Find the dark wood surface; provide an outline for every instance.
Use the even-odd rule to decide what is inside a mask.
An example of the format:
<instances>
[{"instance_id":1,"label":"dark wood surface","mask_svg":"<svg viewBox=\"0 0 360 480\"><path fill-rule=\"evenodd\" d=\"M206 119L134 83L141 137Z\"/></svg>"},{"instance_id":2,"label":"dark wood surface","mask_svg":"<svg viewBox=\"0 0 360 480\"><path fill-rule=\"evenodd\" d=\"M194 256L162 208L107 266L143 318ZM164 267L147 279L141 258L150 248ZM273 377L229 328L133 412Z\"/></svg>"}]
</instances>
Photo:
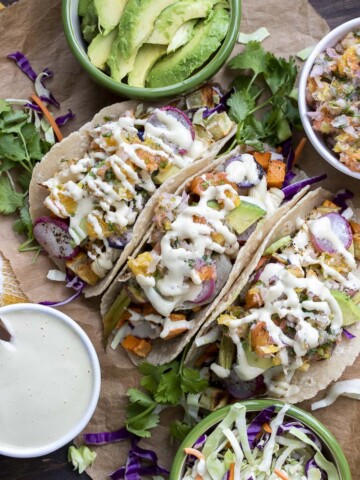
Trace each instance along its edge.
<instances>
[{"instance_id":1,"label":"dark wood surface","mask_svg":"<svg viewBox=\"0 0 360 480\"><path fill-rule=\"evenodd\" d=\"M73 471L67 460L67 446L53 454L33 459L16 459L0 456L0 480L85 480L90 478L85 474L80 475ZM310 2L317 10L328 22L331 28L360 15L360 7L359 0L310 0ZM14 0L0 0L4 5L14 3Z\"/></svg>"}]
</instances>

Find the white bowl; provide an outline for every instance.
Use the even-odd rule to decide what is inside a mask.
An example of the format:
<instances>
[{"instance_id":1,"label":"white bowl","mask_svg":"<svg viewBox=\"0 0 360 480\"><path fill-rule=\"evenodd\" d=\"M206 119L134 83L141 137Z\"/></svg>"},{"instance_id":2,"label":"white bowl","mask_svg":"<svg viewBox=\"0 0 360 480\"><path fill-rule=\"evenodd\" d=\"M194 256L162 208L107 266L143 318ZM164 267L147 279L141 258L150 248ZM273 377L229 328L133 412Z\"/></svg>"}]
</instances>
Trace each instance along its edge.
<instances>
[{"instance_id":1,"label":"white bowl","mask_svg":"<svg viewBox=\"0 0 360 480\"><path fill-rule=\"evenodd\" d=\"M99 398L101 382L100 365L93 344L82 328L73 320L63 313L52 308L36 304L25 303L0 307L0 316L13 338L10 343L0 341L0 363L3 371L8 367L8 373L0 373L4 385L0 386L3 399L8 391L8 398L0 409L0 424L7 433L0 435L0 454L12 457L23 458L37 457L51 453L70 442L86 427L94 412ZM12 439L13 426L19 417L24 423L18 422L21 440L15 435ZM27 360L29 356L36 361L31 368ZM16 386L15 394L10 394L14 382ZM39 380L34 382L37 372ZM51 405L47 410L43 405ZM6 413L4 406L9 406ZM24 351L26 356L20 358ZM18 352L22 352L19 360ZM14 410L18 416L14 418Z\"/></svg>"},{"instance_id":2,"label":"white bowl","mask_svg":"<svg viewBox=\"0 0 360 480\"><path fill-rule=\"evenodd\" d=\"M356 172L352 171L339 160L328 146L324 143L324 138L319 132L315 132L311 124L311 120L307 114L311 110L307 104L306 97L306 84L314 62L317 55L330 47L334 47L349 32L360 28L360 18L356 18L339 26L327 34L316 46L307 60L301 73L299 87L299 109L302 123L308 137L314 147L323 158L331 165L338 170L354 178L360 179L360 172Z\"/></svg>"}]
</instances>

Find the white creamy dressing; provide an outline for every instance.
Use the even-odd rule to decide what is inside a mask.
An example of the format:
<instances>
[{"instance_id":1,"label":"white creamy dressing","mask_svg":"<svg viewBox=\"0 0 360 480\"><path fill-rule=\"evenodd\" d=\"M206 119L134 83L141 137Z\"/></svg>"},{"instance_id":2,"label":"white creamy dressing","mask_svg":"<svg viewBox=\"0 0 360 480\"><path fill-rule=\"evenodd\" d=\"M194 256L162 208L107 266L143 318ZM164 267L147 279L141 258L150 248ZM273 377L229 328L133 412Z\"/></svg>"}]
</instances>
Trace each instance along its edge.
<instances>
[{"instance_id":1,"label":"white creamy dressing","mask_svg":"<svg viewBox=\"0 0 360 480\"><path fill-rule=\"evenodd\" d=\"M137 275L136 279L155 309L162 315L166 317L178 306L187 301L194 300L202 290L201 281L194 277L192 263L206 255L210 257L212 252L234 256L239 248L236 236L226 225L225 218L228 213L236 207L229 196L238 198L236 191L228 184L216 186L209 186L201 195L198 205L188 206L178 213L176 218L171 224L171 229L164 234L160 242L161 250L161 265L166 269L163 277L157 280L153 277L147 277L143 275ZM208 206L208 201L217 200L223 202L223 208L217 210ZM213 240L211 236L213 232L220 233L224 239L224 245L221 245ZM185 239L189 245L187 249L175 245L180 242ZM206 218L206 223L199 223L193 220L199 217Z\"/></svg>"},{"instance_id":2,"label":"white creamy dressing","mask_svg":"<svg viewBox=\"0 0 360 480\"><path fill-rule=\"evenodd\" d=\"M253 156L249 154L245 153L240 156L241 160L232 162L228 164L225 170L228 178L231 182L238 183L244 182L246 180L251 183L255 185L259 183L259 174L257 166Z\"/></svg>"},{"instance_id":3,"label":"white creamy dressing","mask_svg":"<svg viewBox=\"0 0 360 480\"><path fill-rule=\"evenodd\" d=\"M141 190L145 190L150 195L155 192L156 187L142 155L147 153L152 157L158 158L182 168L190 164L204 153L206 146L202 142L192 139L191 132L174 117L161 110L154 111L162 125L156 127L145 120L136 120L129 111L117 120L106 123L90 131L95 147L91 148L84 158L74 161L63 162L60 172L43 184L50 190L50 194L45 200L45 204L57 217L70 218L69 232L77 246L88 236L88 227L92 225L97 241L104 242L105 238L103 225L113 225L118 231L123 233L134 225L136 219L144 204ZM108 251L106 262L100 260L93 270L102 278L112 267L111 256ZM143 142L137 138L138 131L135 125L144 124L144 139L151 139L150 145ZM70 210L75 207L75 212L68 211L65 201L66 197L73 201ZM97 251L93 250L87 254L93 261ZM111 174L112 178L106 177L107 172ZM96 145L103 150L98 151ZM105 245L105 250L111 248Z\"/></svg>"},{"instance_id":4,"label":"white creamy dressing","mask_svg":"<svg viewBox=\"0 0 360 480\"><path fill-rule=\"evenodd\" d=\"M257 164L252 154L245 153L240 155L240 160L236 160L228 164L225 170L229 180L240 185L245 180L255 185L248 190L248 194L246 198L246 202L251 202L267 211L267 215L273 214L281 204L284 198L284 194L280 189L274 188L267 189L267 182L265 174L260 180ZM279 156L283 159L282 155Z\"/></svg>"},{"instance_id":5,"label":"white creamy dressing","mask_svg":"<svg viewBox=\"0 0 360 480\"><path fill-rule=\"evenodd\" d=\"M0 444L13 448L40 447L53 442L69 432L82 418L89 404L93 387L93 374L91 360L84 344L79 336L64 322L42 312L25 311L3 313L1 317L12 336L11 342L0 342Z\"/></svg>"}]
</instances>

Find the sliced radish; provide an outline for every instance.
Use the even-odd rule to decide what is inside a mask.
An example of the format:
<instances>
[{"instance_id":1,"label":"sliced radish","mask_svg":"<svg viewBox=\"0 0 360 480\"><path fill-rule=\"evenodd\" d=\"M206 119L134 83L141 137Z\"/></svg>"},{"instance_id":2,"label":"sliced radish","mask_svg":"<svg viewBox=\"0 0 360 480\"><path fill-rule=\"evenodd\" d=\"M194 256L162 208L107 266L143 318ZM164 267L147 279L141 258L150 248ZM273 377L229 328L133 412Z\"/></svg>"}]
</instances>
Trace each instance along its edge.
<instances>
[{"instance_id":1,"label":"sliced radish","mask_svg":"<svg viewBox=\"0 0 360 480\"><path fill-rule=\"evenodd\" d=\"M59 259L63 259L67 260L73 258L78 253L79 248L73 246L73 240L68 231L69 229L68 225L64 222L56 218L48 217L41 217L36 220L33 230L34 235L37 241L44 250L51 256Z\"/></svg>"},{"instance_id":2,"label":"sliced radish","mask_svg":"<svg viewBox=\"0 0 360 480\"><path fill-rule=\"evenodd\" d=\"M195 138L195 131L192 122L186 114L180 110L174 107L170 106L166 106L159 109L161 111L166 113L166 115L170 116L176 119L178 123L179 123L188 130L193 141ZM164 127L164 125L158 117L156 109L150 116L146 122L156 127Z\"/></svg>"},{"instance_id":3,"label":"sliced radish","mask_svg":"<svg viewBox=\"0 0 360 480\"><path fill-rule=\"evenodd\" d=\"M332 243L331 236L335 235L339 240L345 249L349 248L353 240L351 228L347 220L340 214L335 212L331 212L323 216L318 219L313 221L314 223L320 221L324 218L328 218L330 223L331 232L325 231L323 235L315 235L311 230L311 241L315 249L320 252L336 253L338 250L336 246L333 241Z\"/></svg>"}]
</instances>

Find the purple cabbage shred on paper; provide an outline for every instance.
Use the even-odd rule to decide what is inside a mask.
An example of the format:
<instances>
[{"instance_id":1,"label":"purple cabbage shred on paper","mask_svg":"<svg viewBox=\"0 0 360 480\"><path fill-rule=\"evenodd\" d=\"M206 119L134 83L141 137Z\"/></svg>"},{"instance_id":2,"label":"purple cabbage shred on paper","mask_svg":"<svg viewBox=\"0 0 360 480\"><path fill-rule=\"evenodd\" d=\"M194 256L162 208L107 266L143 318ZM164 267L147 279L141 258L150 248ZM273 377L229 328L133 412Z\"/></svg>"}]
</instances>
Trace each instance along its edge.
<instances>
[{"instance_id":1,"label":"purple cabbage shred on paper","mask_svg":"<svg viewBox=\"0 0 360 480\"><path fill-rule=\"evenodd\" d=\"M75 118L75 116L70 109L69 109L67 114L60 116L55 119L55 121L58 126L62 126L66 124L69 120L71 120Z\"/></svg>"},{"instance_id":2,"label":"purple cabbage shred on paper","mask_svg":"<svg viewBox=\"0 0 360 480\"><path fill-rule=\"evenodd\" d=\"M117 430L108 432L88 433L83 434L84 442L89 445L96 445L98 446L127 440L131 440L132 445L128 453L126 464L108 475L112 480L141 480L144 476L159 475L167 476L169 473L166 469L158 465L158 457L154 451L142 448L138 446L140 438L130 432L124 427Z\"/></svg>"},{"instance_id":3,"label":"purple cabbage shred on paper","mask_svg":"<svg viewBox=\"0 0 360 480\"><path fill-rule=\"evenodd\" d=\"M75 293L71 296L67 298L64 300L58 302L52 301L46 301L40 302L38 303L45 306L49 306L56 307L63 306L71 302L81 295L81 294L83 290L86 285L86 283L76 276L74 277L70 277L67 273L66 282L67 280L66 287L75 290Z\"/></svg>"},{"instance_id":4,"label":"purple cabbage shred on paper","mask_svg":"<svg viewBox=\"0 0 360 480\"><path fill-rule=\"evenodd\" d=\"M35 82L37 75L36 73L31 66L30 62L24 54L18 51L7 55L7 58L14 60L22 72L26 75L34 82Z\"/></svg>"},{"instance_id":5,"label":"purple cabbage shred on paper","mask_svg":"<svg viewBox=\"0 0 360 480\"><path fill-rule=\"evenodd\" d=\"M158 459L156 453L151 450L141 448L137 445L140 439L131 434L133 438L131 450L130 448L126 464L108 475L113 480L140 480L146 476L159 475L168 476L169 472L158 464Z\"/></svg>"},{"instance_id":6,"label":"purple cabbage shred on paper","mask_svg":"<svg viewBox=\"0 0 360 480\"><path fill-rule=\"evenodd\" d=\"M91 445L102 445L110 443L119 442L125 440L134 438L134 435L127 431L125 427L123 427L117 430L109 432L89 433L84 433L83 438L86 444Z\"/></svg>"}]
</instances>

